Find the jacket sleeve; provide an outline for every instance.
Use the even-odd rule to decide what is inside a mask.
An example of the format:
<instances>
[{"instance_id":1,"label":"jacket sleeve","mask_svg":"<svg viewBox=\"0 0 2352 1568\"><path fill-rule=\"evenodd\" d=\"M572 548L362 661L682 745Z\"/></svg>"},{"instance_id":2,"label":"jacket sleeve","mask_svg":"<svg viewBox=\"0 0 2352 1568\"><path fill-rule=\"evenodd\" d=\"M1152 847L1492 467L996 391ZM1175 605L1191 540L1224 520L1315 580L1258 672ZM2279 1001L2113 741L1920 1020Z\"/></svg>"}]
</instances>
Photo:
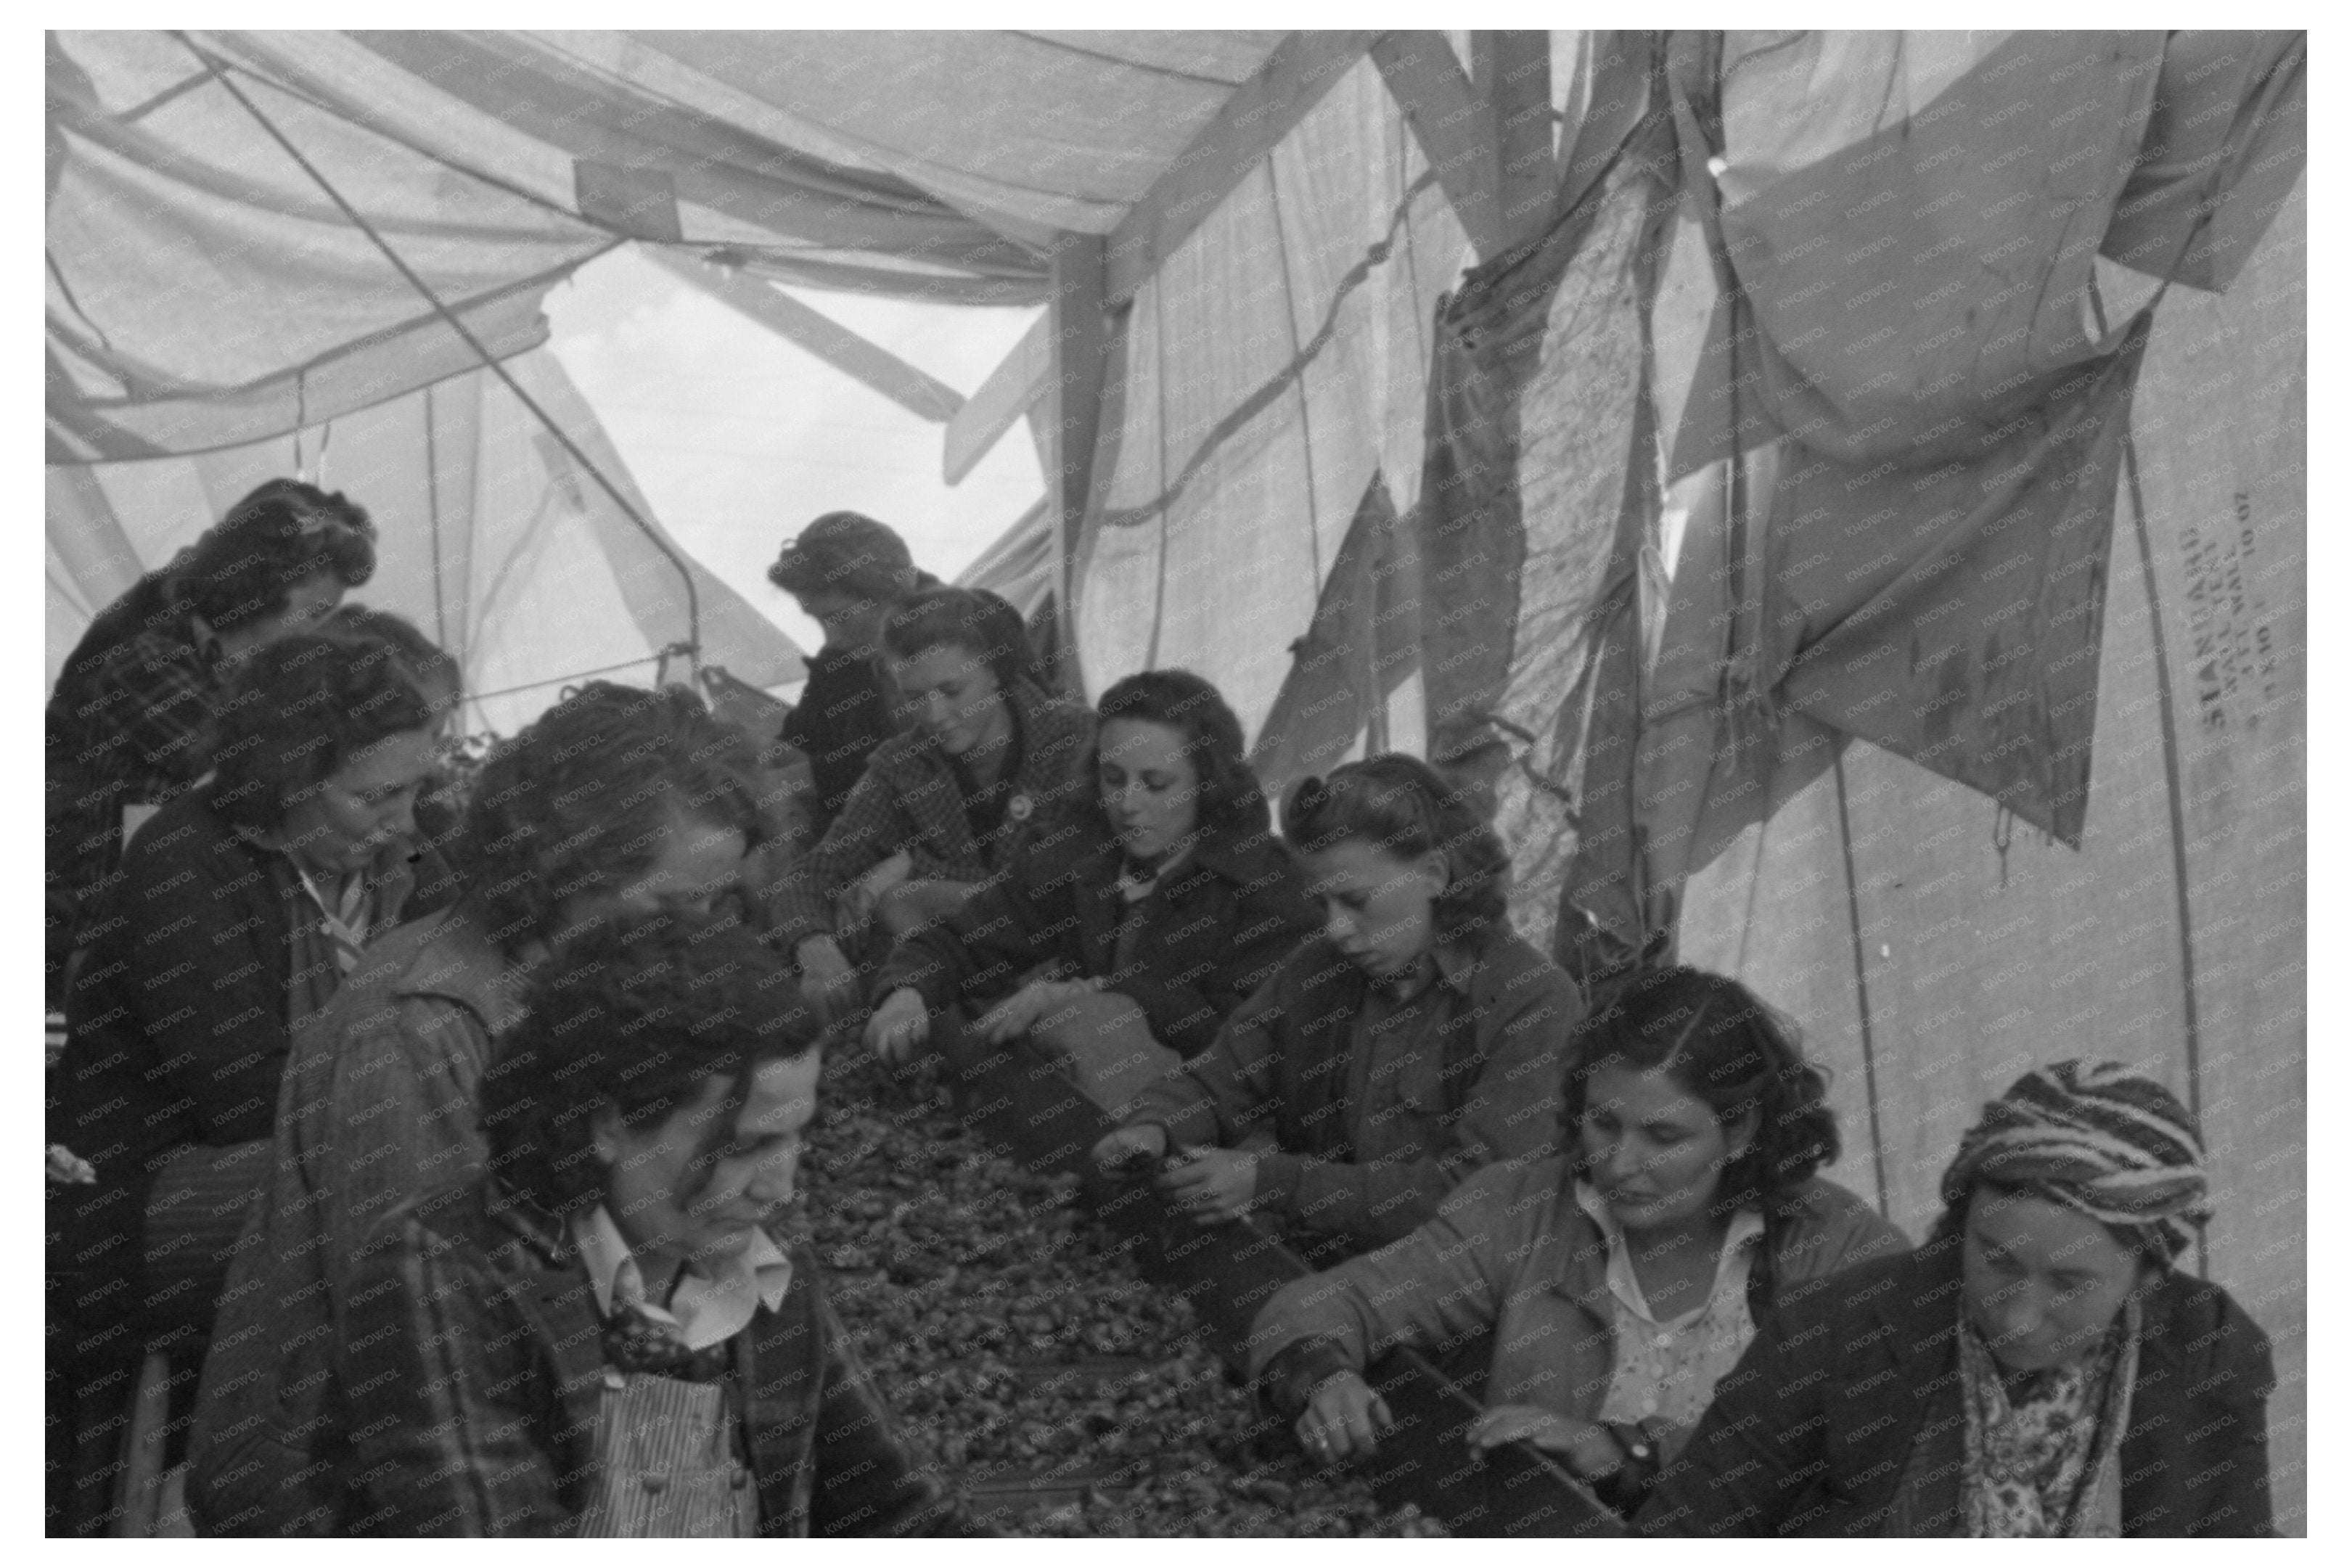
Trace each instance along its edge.
<instances>
[{"instance_id":1,"label":"jacket sleeve","mask_svg":"<svg viewBox=\"0 0 2352 1568\"><path fill-rule=\"evenodd\" d=\"M1696 1537L1770 1535L1826 1464L1828 1367L1821 1360L1836 1350L1822 1343L1821 1324L1815 1324L1809 1345L1791 1347L1789 1317L1769 1312L1738 1364L1717 1385L1711 1402L1680 1457L1665 1466L1634 1521L1638 1533Z\"/></svg>"},{"instance_id":2,"label":"jacket sleeve","mask_svg":"<svg viewBox=\"0 0 2352 1568\"><path fill-rule=\"evenodd\" d=\"M1147 953L1112 979L1111 988L1138 1002L1156 1040L1188 1057L1196 1057L1213 1043L1224 1019L1276 971L1284 960L1318 925L1296 872L1286 861L1242 890L1234 911L1232 932L1214 962L1192 974L1171 974L1154 966Z\"/></svg>"},{"instance_id":3,"label":"jacket sleeve","mask_svg":"<svg viewBox=\"0 0 2352 1568\"><path fill-rule=\"evenodd\" d=\"M1496 1003L1507 1010L1445 1135L1445 1148L1437 1157L1393 1157L1371 1162L1343 1163L1284 1153L1261 1157L1260 1189L1314 1229L1349 1236L1361 1245L1379 1246L1400 1239L1431 1218L1454 1186L1478 1167L1507 1160L1542 1158L1553 1151L1566 1041L1578 1013L1571 983L1555 971L1519 1000Z\"/></svg>"},{"instance_id":4,"label":"jacket sleeve","mask_svg":"<svg viewBox=\"0 0 2352 1568\"><path fill-rule=\"evenodd\" d=\"M1124 1125L1161 1124L1171 1145L1234 1145L1273 1120L1276 1088L1274 1071L1288 995L1279 973L1228 1019L1208 1050L1144 1091L1124 1119Z\"/></svg>"},{"instance_id":5,"label":"jacket sleeve","mask_svg":"<svg viewBox=\"0 0 2352 1568\"><path fill-rule=\"evenodd\" d=\"M346 1293L342 1288L379 1222L400 1201L473 1174L484 1154L474 1115L484 1032L471 1011L448 998L411 996L358 1021L341 1045L329 1092L332 1102L326 1142L314 1152L325 1249L321 1261L339 1312Z\"/></svg>"},{"instance_id":6,"label":"jacket sleeve","mask_svg":"<svg viewBox=\"0 0 2352 1568\"><path fill-rule=\"evenodd\" d=\"M141 1115L132 1140L138 1158L188 1139L226 1145L269 1137L288 1048L286 910L268 891L222 877L217 841L184 820L187 835L166 843L142 835L132 852L129 873L109 909L122 924L110 930L95 955L99 966L122 962L129 967L110 995L135 998L131 1014L106 1031L117 1042L137 1040L119 1082L141 1085L130 1097Z\"/></svg>"},{"instance_id":7,"label":"jacket sleeve","mask_svg":"<svg viewBox=\"0 0 2352 1568\"><path fill-rule=\"evenodd\" d=\"M463 1249L448 1247L415 1218L394 1221L352 1281L341 1374L346 1400L372 1416L356 1428L352 1473L357 1488L352 1533L379 1536L552 1536L566 1533L573 1521L561 1501L556 1461L530 1416L529 1389L546 1371L534 1364L528 1325L502 1286Z\"/></svg>"},{"instance_id":8,"label":"jacket sleeve","mask_svg":"<svg viewBox=\"0 0 2352 1568\"><path fill-rule=\"evenodd\" d=\"M823 839L802 858L777 887L771 912L778 939L787 953L807 937L834 932L835 899L859 876L920 836L916 826L887 784L868 765Z\"/></svg>"},{"instance_id":9,"label":"jacket sleeve","mask_svg":"<svg viewBox=\"0 0 2352 1568\"><path fill-rule=\"evenodd\" d=\"M1065 915L1052 907L1055 900L1038 898L1023 873L1028 868L1025 861L1013 874L983 885L957 911L898 943L871 988L876 1002L900 988L915 988L934 1013L965 998L1009 990L1021 975L1056 954L1049 922Z\"/></svg>"},{"instance_id":10,"label":"jacket sleeve","mask_svg":"<svg viewBox=\"0 0 2352 1568\"><path fill-rule=\"evenodd\" d=\"M2218 1472L2221 1479L2206 1512L2179 1529L2164 1529L2159 1533L2220 1537L2266 1537L2275 1533L2267 1438L2267 1400L2276 1383L2272 1346L2266 1335L2236 1303L2217 1289L2220 1320L2203 1354L2196 1358L2193 1388L2204 1390L2192 1430L2197 1469Z\"/></svg>"},{"instance_id":11,"label":"jacket sleeve","mask_svg":"<svg viewBox=\"0 0 2352 1568\"><path fill-rule=\"evenodd\" d=\"M1495 1323L1510 1269L1507 1256L1514 1237L1507 1209L1510 1172L1483 1173L1448 1198L1435 1217L1399 1241L1283 1288L1262 1310L1253 1326L1248 1348L1250 1374L1258 1378L1284 1351L1313 1340L1329 1343L1349 1367L1360 1371L1399 1344L1427 1346Z\"/></svg>"},{"instance_id":12,"label":"jacket sleeve","mask_svg":"<svg viewBox=\"0 0 2352 1568\"><path fill-rule=\"evenodd\" d=\"M821 1290L818 1293L819 1323L824 1341L824 1384L818 1416L810 1524L812 1536L915 1536L959 1533L963 1525L963 1510L932 1473L913 1464L887 1406L852 1348L844 1328Z\"/></svg>"}]
</instances>

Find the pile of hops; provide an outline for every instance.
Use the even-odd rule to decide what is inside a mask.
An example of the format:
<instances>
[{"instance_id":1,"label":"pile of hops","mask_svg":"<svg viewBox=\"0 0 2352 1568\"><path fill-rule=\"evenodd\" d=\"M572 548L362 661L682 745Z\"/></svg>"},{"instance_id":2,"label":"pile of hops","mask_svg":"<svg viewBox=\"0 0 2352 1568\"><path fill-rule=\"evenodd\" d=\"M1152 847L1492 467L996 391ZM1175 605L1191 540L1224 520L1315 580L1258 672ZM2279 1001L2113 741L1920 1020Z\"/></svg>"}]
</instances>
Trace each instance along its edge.
<instances>
[{"instance_id":1,"label":"pile of hops","mask_svg":"<svg viewBox=\"0 0 2352 1568\"><path fill-rule=\"evenodd\" d=\"M1080 1502L1027 1508L1009 1527L1024 1535L1442 1535L1414 1510L1382 1511L1360 1479L1315 1473L1195 1335L1190 1305L1143 1282L1118 1240L1078 1207L1075 1178L1043 1179L993 1153L961 1127L934 1090L898 1083L854 1046L828 1060L817 1121L807 1136L798 1228L825 1269L829 1294L914 1451L988 1503L1008 1496L991 1488L1009 1476L1071 1475L1092 1482Z\"/></svg>"}]
</instances>

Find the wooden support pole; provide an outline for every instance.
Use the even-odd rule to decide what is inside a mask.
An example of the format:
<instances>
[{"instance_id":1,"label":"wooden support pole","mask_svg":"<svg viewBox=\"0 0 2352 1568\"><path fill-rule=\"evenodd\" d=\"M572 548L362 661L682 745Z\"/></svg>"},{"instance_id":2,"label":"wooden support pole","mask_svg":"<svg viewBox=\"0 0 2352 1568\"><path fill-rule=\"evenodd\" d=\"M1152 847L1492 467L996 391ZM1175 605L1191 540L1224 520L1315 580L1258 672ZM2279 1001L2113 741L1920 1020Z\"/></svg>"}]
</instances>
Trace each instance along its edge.
<instances>
[{"instance_id":1,"label":"wooden support pole","mask_svg":"<svg viewBox=\"0 0 2352 1568\"><path fill-rule=\"evenodd\" d=\"M1033 407L1046 387L1053 367L1049 346L1050 315L1042 315L1015 347L948 422L943 444L943 477L951 486L965 477L1008 429Z\"/></svg>"},{"instance_id":2,"label":"wooden support pole","mask_svg":"<svg viewBox=\"0 0 2352 1568\"><path fill-rule=\"evenodd\" d=\"M944 423L961 410L964 401L959 392L845 327L764 282L652 246L645 246L641 252L667 271L795 343L919 417Z\"/></svg>"},{"instance_id":3,"label":"wooden support pole","mask_svg":"<svg viewBox=\"0 0 2352 1568\"><path fill-rule=\"evenodd\" d=\"M1050 263L1051 292L1047 318L1052 368L1040 410L1052 454L1045 477L1048 504L1054 507L1055 559L1054 575L1060 648L1066 656L1059 675L1064 690L1076 696L1081 691L1075 661L1076 644L1073 598L1075 555L1089 497L1105 385L1108 335L1106 316L1107 246L1103 236L1066 233L1058 243Z\"/></svg>"},{"instance_id":4,"label":"wooden support pole","mask_svg":"<svg viewBox=\"0 0 2352 1568\"><path fill-rule=\"evenodd\" d=\"M1499 171L1492 103L1478 96L1443 32L1423 31L1387 34L1372 46L1371 54L1480 259L1490 259L1506 246L1499 196Z\"/></svg>"},{"instance_id":5,"label":"wooden support pole","mask_svg":"<svg viewBox=\"0 0 2352 1568\"><path fill-rule=\"evenodd\" d=\"M1541 234L1548 225L1557 186L1554 165L1555 111L1551 103L1550 36L1548 30L1492 30L1473 34L1474 94L1490 105L1496 155L1498 215L1503 244L1512 248Z\"/></svg>"}]
</instances>

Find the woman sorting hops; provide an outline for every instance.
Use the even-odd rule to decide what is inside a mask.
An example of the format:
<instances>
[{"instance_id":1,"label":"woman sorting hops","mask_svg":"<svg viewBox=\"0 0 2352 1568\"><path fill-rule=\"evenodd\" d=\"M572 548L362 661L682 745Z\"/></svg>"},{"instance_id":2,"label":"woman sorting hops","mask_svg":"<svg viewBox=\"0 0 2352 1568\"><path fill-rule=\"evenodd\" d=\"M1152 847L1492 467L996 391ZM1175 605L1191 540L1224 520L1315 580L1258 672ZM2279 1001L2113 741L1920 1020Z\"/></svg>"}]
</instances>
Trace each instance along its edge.
<instances>
[{"instance_id":1,"label":"woman sorting hops","mask_svg":"<svg viewBox=\"0 0 2352 1568\"><path fill-rule=\"evenodd\" d=\"M1915 1254L1859 1268L1776 1318L1749 1351L1638 1520L1650 1533L2003 1537L2265 1535L2272 1527L2264 1406L2273 1379L2268 1340L2223 1289L2181 1273L2175 1264L2209 1211L2202 1151L2194 1121L2165 1086L2121 1064L2068 1061L2027 1072L1967 1132L1940 1186L1945 1208L1933 1239Z\"/></svg>"},{"instance_id":2,"label":"woman sorting hops","mask_svg":"<svg viewBox=\"0 0 2352 1568\"><path fill-rule=\"evenodd\" d=\"M1735 980L1677 967L1639 976L1610 1009L1583 1026L1563 1095L1570 1153L1536 1165L1490 1166L1464 1184L1433 1218L1402 1241L1286 1288L1262 1312L1253 1333L1252 1366L1312 1458L1328 1463L1371 1453L1390 1419L1363 1370L1396 1345L1432 1348L1494 1330L1484 1415L1468 1434L1474 1449L1522 1438L1553 1454L1624 1512L1636 1506L1661 1463L1677 1452L1768 1309L1798 1298L1832 1270L1906 1247L1902 1235L1850 1192L1813 1174L1836 1158L1840 1142L1820 1071L1804 1062L1788 1029Z\"/></svg>"},{"instance_id":3,"label":"woman sorting hops","mask_svg":"<svg viewBox=\"0 0 2352 1568\"><path fill-rule=\"evenodd\" d=\"M804 995L829 1019L845 1018L864 1005L866 981L892 942L961 907L977 888L1001 873L1043 822L1088 786L1082 771L1094 729L1091 711L1051 695L1037 681L1023 623L1009 603L984 591L942 588L912 594L885 619L880 632L885 665L902 701L917 714L917 727L880 744L824 838L784 876L770 909L776 936L800 967Z\"/></svg>"},{"instance_id":4,"label":"woman sorting hops","mask_svg":"<svg viewBox=\"0 0 2352 1568\"><path fill-rule=\"evenodd\" d=\"M875 985L882 1001L864 1031L866 1046L898 1063L935 1044L951 1062L1024 1036L1065 1062L1097 1103L1117 1112L1147 1084L1208 1048L1226 1018L1316 925L1303 877L1271 833L1267 803L1246 761L1239 721L1212 684L1184 670L1142 672L1114 684L1097 705L1096 791L1024 849L1005 877L949 916L899 943Z\"/></svg>"},{"instance_id":5,"label":"woman sorting hops","mask_svg":"<svg viewBox=\"0 0 2352 1568\"><path fill-rule=\"evenodd\" d=\"M1365 1250L1412 1232L1457 1183L1484 1164L1549 1154L1566 1040L1581 1010L1572 983L1510 930L1498 884L1508 862L1496 834L1422 761L1387 754L1301 783L1284 810L1284 834L1300 858L1325 922L1231 1018L1206 1053L1148 1089L1093 1155L1104 1169L1134 1170L1165 1163L1157 1182L1169 1199L1203 1226L1227 1223L1254 1209L1278 1219L1309 1249Z\"/></svg>"}]
</instances>

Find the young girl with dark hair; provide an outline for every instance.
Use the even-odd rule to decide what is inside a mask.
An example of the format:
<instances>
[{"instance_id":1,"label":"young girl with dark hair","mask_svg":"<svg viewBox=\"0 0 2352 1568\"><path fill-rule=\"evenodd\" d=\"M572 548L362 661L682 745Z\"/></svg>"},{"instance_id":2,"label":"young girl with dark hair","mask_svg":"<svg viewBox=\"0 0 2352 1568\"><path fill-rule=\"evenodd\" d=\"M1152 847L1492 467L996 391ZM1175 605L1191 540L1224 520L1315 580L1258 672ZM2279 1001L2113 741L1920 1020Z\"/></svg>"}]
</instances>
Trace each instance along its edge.
<instances>
[{"instance_id":1,"label":"young girl with dark hair","mask_svg":"<svg viewBox=\"0 0 2352 1568\"><path fill-rule=\"evenodd\" d=\"M1388 754L1304 781L1286 805L1283 828L1324 911L1324 929L1294 950L1268 981L1231 1017L1208 1051L1147 1090L1094 1155L1105 1168L1132 1168L1175 1156L1157 1179L1171 1201L1203 1225L1223 1224L1254 1208L1278 1218L1308 1248L1361 1251L1411 1233L1478 1166L1549 1153L1565 1046L1581 1009L1570 982L1509 929L1499 886L1508 862L1496 834L1423 762Z\"/></svg>"},{"instance_id":2,"label":"young girl with dark hair","mask_svg":"<svg viewBox=\"0 0 2352 1568\"><path fill-rule=\"evenodd\" d=\"M836 1019L864 1001L861 963L868 976L891 942L960 908L978 887L1003 873L1034 834L1091 782L1083 770L1094 728L1090 710L1052 695L1037 683L1021 618L1005 601L984 591L943 588L915 593L887 616L880 630L884 662L903 702L915 711L916 727L879 745L825 836L800 860L779 889L773 910L777 935L798 963L810 1000ZM879 933L860 940L870 920Z\"/></svg>"},{"instance_id":3,"label":"young girl with dark hair","mask_svg":"<svg viewBox=\"0 0 2352 1568\"><path fill-rule=\"evenodd\" d=\"M1837 1268L1904 1248L1901 1234L1849 1192L1814 1175L1839 1152L1821 1074L1803 1061L1789 1030L1737 981L1679 967L1646 974L1581 1030L1562 1097L1568 1151L1563 1158L1479 1171L1407 1240L1285 1289L1256 1322L1251 1361L1311 1458L1329 1462L1372 1451L1390 1417L1362 1371L1393 1346L1449 1344L1493 1330L1484 1415L1468 1434L1475 1449L1521 1438L1549 1451L1630 1512L1663 1459L1675 1454L1769 1308L1786 1303Z\"/></svg>"},{"instance_id":4,"label":"young girl with dark hair","mask_svg":"<svg viewBox=\"0 0 2352 1568\"><path fill-rule=\"evenodd\" d=\"M1181 669L1141 673L1117 683L1100 699L1091 773L1097 787L1015 859L1007 876L943 921L901 941L875 983L881 1002L865 1034L867 1046L898 1061L930 1042L939 1019L941 1050L951 1059L1024 1035L1069 1064L1088 1093L1115 1112L1161 1074L1208 1048L1222 1022L1316 925L1301 873L1272 837L1266 802L1246 762L1239 721L1210 682ZM967 1025L958 1004L986 1009Z\"/></svg>"}]
</instances>

